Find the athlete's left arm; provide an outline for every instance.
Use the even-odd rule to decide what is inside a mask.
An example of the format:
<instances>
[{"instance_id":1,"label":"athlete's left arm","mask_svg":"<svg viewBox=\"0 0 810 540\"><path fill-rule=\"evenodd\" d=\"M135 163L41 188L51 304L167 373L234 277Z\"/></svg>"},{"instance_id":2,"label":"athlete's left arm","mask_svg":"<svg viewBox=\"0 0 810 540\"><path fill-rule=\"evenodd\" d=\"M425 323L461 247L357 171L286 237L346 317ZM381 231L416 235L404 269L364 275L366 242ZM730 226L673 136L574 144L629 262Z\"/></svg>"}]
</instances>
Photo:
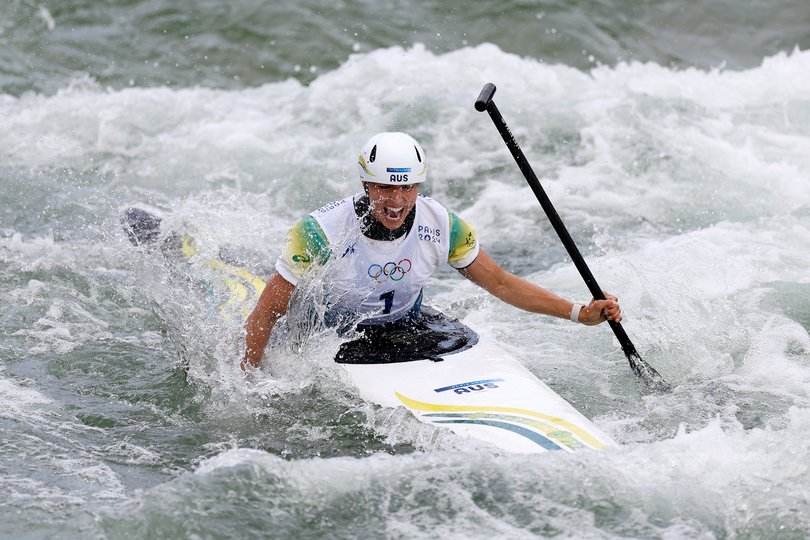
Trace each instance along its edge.
<instances>
[{"instance_id":1,"label":"athlete's left arm","mask_svg":"<svg viewBox=\"0 0 810 540\"><path fill-rule=\"evenodd\" d=\"M468 266L459 270L460 273L496 297L509 304L524 310L569 319L574 304L537 285L508 272L499 266L482 248L475 260ZM618 298L605 292L606 300L592 300L588 306L583 307L579 314L579 322L588 325L595 325L609 319L619 322L622 318Z\"/></svg>"}]
</instances>

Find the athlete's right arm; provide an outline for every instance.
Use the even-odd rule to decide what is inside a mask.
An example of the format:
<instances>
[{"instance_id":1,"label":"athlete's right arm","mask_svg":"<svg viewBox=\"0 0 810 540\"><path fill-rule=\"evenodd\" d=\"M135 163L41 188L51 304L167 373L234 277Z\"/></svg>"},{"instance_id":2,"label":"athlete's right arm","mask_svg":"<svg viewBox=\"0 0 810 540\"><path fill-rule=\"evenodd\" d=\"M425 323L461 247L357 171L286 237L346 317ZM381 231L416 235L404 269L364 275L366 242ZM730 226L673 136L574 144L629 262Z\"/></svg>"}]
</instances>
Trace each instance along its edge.
<instances>
[{"instance_id":1,"label":"athlete's right arm","mask_svg":"<svg viewBox=\"0 0 810 540\"><path fill-rule=\"evenodd\" d=\"M314 262L323 263L328 259L330 254L329 243L318 221L311 216L307 216L294 225L288 232L284 247L276 265L276 273L270 277L253 311L246 321L246 350L244 359L241 364L243 370L259 367L271 332L278 319L287 312L289 303L297 282L312 266Z\"/></svg>"},{"instance_id":2,"label":"athlete's right arm","mask_svg":"<svg viewBox=\"0 0 810 540\"><path fill-rule=\"evenodd\" d=\"M244 371L250 368L258 368L260 363L271 332L278 319L286 313L295 286L275 272L269 279L255 307L246 322L246 349L245 356L239 367Z\"/></svg>"}]
</instances>

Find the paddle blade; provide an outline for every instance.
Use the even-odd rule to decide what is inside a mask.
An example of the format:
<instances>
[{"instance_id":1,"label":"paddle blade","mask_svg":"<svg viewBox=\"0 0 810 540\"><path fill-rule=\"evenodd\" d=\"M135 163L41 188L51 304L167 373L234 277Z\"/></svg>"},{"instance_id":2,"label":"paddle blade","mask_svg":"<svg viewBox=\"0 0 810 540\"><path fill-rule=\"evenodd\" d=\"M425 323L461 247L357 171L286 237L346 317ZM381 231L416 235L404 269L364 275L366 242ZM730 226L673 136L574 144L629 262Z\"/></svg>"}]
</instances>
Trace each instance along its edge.
<instances>
[{"instance_id":1,"label":"paddle blade","mask_svg":"<svg viewBox=\"0 0 810 540\"><path fill-rule=\"evenodd\" d=\"M670 391L671 387L654 368L645 361L634 351L629 353L625 351L632 370L655 392L662 393Z\"/></svg>"},{"instance_id":2,"label":"paddle blade","mask_svg":"<svg viewBox=\"0 0 810 540\"><path fill-rule=\"evenodd\" d=\"M122 215L121 219L121 223L131 243L135 245L142 245L151 243L159 237L161 220L160 218L144 210L132 207L125 210Z\"/></svg>"}]
</instances>

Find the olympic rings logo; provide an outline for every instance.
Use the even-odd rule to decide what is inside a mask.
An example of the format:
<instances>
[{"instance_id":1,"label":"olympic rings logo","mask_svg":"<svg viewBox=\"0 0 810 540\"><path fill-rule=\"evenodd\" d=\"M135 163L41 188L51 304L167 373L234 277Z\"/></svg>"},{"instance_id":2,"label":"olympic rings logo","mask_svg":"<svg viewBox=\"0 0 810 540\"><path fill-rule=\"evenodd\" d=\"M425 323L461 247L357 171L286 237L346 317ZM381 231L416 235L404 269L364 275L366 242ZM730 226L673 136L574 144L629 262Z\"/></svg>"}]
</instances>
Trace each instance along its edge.
<instances>
[{"instance_id":1,"label":"olympic rings logo","mask_svg":"<svg viewBox=\"0 0 810 540\"><path fill-rule=\"evenodd\" d=\"M392 261L388 262L383 265L377 264L370 265L368 269L368 276L377 281L382 281L386 278L389 278L394 281L400 281L412 268L412 264L410 260L406 258L396 263Z\"/></svg>"}]
</instances>

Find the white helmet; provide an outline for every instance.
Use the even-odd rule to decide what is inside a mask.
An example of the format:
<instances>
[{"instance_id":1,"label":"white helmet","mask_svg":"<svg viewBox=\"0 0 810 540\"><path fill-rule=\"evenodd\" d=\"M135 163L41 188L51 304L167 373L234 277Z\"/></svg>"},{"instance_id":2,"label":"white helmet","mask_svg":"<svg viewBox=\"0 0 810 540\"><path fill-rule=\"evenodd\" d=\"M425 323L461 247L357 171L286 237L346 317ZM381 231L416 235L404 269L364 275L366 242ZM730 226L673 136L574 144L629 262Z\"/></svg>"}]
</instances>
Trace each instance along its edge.
<instances>
[{"instance_id":1,"label":"white helmet","mask_svg":"<svg viewBox=\"0 0 810 540\"><path fill-rule=\"evenodd\" d=\"M399 132L385 132L374 135L364 146L359 156L358 167L361 181L384 184L401 185L420 183L425 181L427 177L427 163L425 154L418 142L409 135Z\"/></svg>"}]
</instances>

